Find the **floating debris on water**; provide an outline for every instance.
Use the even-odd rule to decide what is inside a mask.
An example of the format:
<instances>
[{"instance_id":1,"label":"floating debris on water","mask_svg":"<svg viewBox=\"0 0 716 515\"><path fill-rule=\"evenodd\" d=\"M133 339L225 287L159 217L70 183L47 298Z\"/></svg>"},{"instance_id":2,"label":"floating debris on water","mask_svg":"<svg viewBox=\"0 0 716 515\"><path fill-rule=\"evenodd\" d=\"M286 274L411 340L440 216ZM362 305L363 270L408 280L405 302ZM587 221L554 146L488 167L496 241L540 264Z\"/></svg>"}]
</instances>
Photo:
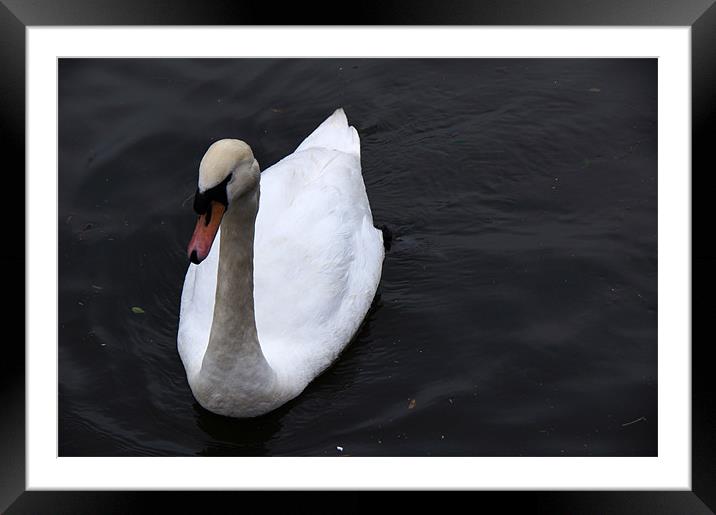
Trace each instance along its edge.
<instances>
[{"instance_id":1,"label":"floating debris on water","mask_svg":"<svg viewBox=\"0 0 716 515\"><path fill-rule=\"evenodd\" d=\"M632 421L625 423L621 424L623 428L624 427L625 427L641 421L647 421L646 417L642 416Z\"/></svg>"},{"instance_id":2,"label":"floating debris on water","mask_svg":"<svg viewBox=\"0 0 716 515\"><path fill-rule=\"evenodd\" d=\"M412 409L414 408L416 404L416 400L415 399L411 399L409 400L408 409Z\"/></svg>"},{"instance_id":3,"label":"floating debris on water","mask_svg":"<svg viewBox=\"0 0 716 515\"><path fill-rule=\"evenodd\" d=\"M337 446L336 449L341 452L345 449L341 446Z\"/></svg>"},{"instance_id":4,"label":"floating debris on water","mask_svg":"<svg viewBox=\"0 0 716 515\"><path fill-rule=\"evenodd\" d=\"M140 307L135 306L131 308L131 311L135 314L143 314L146 312Z\"/></svg>"}]
</instances>

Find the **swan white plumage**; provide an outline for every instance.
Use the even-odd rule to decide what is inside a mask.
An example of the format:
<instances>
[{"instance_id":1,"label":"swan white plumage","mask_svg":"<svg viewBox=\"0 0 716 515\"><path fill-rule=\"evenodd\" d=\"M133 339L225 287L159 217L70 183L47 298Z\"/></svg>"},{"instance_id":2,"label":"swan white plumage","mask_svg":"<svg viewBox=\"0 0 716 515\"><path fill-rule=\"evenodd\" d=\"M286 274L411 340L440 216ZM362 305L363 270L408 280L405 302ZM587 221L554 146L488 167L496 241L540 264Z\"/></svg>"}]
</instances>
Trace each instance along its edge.
<instances>
[{"instance_id":1,"label":"swan white plumage","mask_svg":"<svg viewBox=\"0 0 716 515\"><path fill-rule=\"evenodd\" d=\"M381 231L375 228L360 166L360 144L357 132L348 122L343 109L338 109L301 143L294 152L261 173L249 145L239 140L219 140L209 148L201 162L195 208L201 215L188 250L191 257L182 292L177 346L192 392L199 403L211 412L234 417L253 417L269 412L298 395L316 376L326 369L353 338L369 309L380 281L384 251Z\"/></svg>"}]
</instances>

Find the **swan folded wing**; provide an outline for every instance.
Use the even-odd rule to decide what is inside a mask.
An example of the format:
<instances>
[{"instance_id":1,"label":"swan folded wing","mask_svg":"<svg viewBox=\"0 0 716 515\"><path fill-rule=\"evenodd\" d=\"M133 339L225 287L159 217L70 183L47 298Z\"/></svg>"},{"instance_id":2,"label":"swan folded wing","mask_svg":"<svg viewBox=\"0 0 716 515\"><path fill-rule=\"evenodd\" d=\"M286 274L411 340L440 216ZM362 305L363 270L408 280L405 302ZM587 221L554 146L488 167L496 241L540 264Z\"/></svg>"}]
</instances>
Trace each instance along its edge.
<instances>
[{"instance_id":1,"label":"swan folded wing","mask_svg":"<svg viewBox=\"0 0 716 515\"><path fill-rule=\"evenodd\" d=\"M310 149L296 154L274 166L262 175L260 208L256 223L255 258L254 276L257 329L265 356L273 367L304 375L303 380L307 382L330 364L351 339L370 306L377 284L366 289L365 274L379 277L383 251L379 232L374 228L357 156L323 149Z\"/></svg>"}]
</instances>

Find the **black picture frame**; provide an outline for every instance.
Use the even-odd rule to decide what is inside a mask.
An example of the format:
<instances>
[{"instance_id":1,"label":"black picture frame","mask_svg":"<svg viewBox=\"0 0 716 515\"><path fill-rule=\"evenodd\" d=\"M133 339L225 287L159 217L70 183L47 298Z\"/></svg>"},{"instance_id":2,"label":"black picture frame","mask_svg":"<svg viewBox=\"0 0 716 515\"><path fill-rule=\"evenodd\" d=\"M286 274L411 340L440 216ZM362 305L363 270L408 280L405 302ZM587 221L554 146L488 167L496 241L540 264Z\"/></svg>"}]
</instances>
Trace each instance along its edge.
<instances>
[{"instance_id":1,"label":"black picture frame","mask_svg":"<svg viewBox=\"0 0 716 515\"><path fill-rule=\"evenodd\" d=\"M12 223L5 226L5 243L16 242L0 254L0 261L5 270L25 268L24 221L25 198L33 193L24 189L25 156L25 31L28 26L56 25L340 25L436 25L592 25L691 26L692 55L692 233L711 222L702 197L714 190L706 180L715 173L708 147L716 140L716 8L713 0L599 0L544 0L529 2L518 0L467 1L356 2L349 8L319 2L290 4L273 2L161 0L0 0L0 149L4 164L2 204ZM471 506L499 503L501 511L517 508L539 513L713 513L716 509L716 405L709 355L710 339L697 337L693 329L702 327L711 311L707 293L716 283L716 256L705 242L697 244L692 235L692 275L700 274L692 293L692 491L594 492L475 492L456 494L450 502L469 502ZM201 511L225 501L231 506L239 495L243 504L261 500L253 492L93 492L25 491L25 361L24 342L25 280L18 272L5 279L6 304L3 319L5 326L19 329L14 336L6 330L0 360L0 511L8 513L133 513L153 510L150 505L159 502L163 511ZM335 492L330 500L321 492L299 494L298 499L271 492L271 508L289 506L300 511L360 512L385 505L384 493ZM445 509L444 495L427 498L423 493L414 493L405 500L424 509Z\"/></svg>"}]
</instances>

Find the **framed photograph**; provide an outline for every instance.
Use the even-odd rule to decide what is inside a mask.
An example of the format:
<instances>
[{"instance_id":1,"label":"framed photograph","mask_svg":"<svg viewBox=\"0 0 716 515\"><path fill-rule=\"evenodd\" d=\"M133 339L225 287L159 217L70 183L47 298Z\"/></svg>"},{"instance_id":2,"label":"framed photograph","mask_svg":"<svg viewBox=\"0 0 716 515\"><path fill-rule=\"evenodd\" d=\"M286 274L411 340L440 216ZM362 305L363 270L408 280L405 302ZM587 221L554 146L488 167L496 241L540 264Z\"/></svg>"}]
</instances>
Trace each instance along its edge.
<instances>
[{"instance_id":1,"label":"framed photograph","mask_svg":"<svg viewBox=\"0 0 716 515\"><path fill-rule=\"evenodd\" d=\"M143 507L147 491L353 491L395 490L499 492L501 504L538 503L550 512L710 513L714 506L713 403L704 341L693 337L692 274L702 269L696 292L711 284L710 253L693 246L692 228L709 217L693 209L692 184L692 168L703 164L714 123L713 101L716 9L709 1L654 7L635 2L564 7L562 3L461 5L448 12L430 2L414 4L406 15L384 5L359 14L355 25L309 19L241 10L238 4L108 4L100 11L82 2L24 4L6 1L0 5L4 154L18 159L5 175L13 240L25 239L24 253L11 245L3 262L26 272L9 274L14 291L24 290L26 303L8 302L8 323L25 312L24 345L9 346L3 365L4 428L0 508L11 513L49 513L60 503L73 513L90 513L116 502Z\"/></svg>"}]
</instances>

